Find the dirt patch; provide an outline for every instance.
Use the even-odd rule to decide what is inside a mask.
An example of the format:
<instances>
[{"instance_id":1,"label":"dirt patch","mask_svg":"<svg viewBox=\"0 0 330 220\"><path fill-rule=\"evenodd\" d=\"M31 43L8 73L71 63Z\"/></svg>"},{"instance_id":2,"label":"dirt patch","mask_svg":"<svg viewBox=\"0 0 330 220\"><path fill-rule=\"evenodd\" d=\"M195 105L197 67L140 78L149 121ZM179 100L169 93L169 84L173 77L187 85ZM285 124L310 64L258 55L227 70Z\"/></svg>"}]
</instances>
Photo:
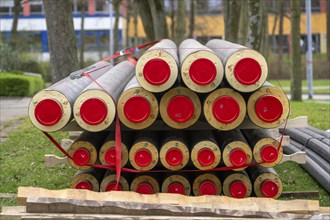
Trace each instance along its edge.
<instances>
[{"instance_id":1,"label":"dirt patch","mask_svg":"<svg viewBox=\"0 0 330 220\"><path fill-rule=\"evenodd\" d=\"M11 121L7 123L3 126L0 129L0 143L4 142L8 137L9 133L16 130L19 126L20 125L25 121L25 118L19 118L17 119L11 120Z\"/></svg>"}]
</instances>

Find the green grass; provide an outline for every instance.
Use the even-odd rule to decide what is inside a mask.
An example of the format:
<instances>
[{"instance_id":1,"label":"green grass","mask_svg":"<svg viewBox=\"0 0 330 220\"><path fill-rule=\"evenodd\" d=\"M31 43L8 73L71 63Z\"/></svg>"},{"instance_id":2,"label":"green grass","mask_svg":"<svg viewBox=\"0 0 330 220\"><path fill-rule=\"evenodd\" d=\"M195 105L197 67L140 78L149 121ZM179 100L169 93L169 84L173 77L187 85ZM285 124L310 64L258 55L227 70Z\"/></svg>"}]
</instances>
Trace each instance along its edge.
<instances>
[{"instance_id":1,"label":"green grass","mask_svg":"<svg viewBox=\"0 0 330 220\"><path fill-rule=\"evenodd\" d=\"M313 93L316 94L330 94L330 81L329 79L325 79L323 80L313 80ZM281 86L286 93L290 93L290 89L291 81L289 80L269 80L269 82L278 87ZM303 94L307 94L308 93L308 89L303 87L308 87L307 81L303 79L302 84L303 88L302 90ZM317 88L320 87L322 88ZM328 88L323 88L326 87Z\"/></svg>"}]
</instances>

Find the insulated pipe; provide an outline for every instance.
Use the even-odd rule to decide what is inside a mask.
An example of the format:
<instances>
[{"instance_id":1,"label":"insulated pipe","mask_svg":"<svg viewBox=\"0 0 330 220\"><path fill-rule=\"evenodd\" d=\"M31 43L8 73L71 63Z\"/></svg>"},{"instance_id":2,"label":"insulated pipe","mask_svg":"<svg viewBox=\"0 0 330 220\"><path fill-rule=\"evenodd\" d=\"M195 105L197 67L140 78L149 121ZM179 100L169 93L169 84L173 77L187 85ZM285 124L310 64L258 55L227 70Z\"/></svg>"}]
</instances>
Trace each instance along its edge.
<instances>
[{"instance_id":1,"label":"insulated pipe","mask_svg":"<svg viewBox=\"0 0 330 220\"><path fill-rule=\"evenodd\" d=\"M165 193L169 193L180 194L188 196L191 194L191 186L189 181L185 175L179 173L177 174L173 174L169 173L165 178L162 184L161 191L161 192Z\"/></svg>"},{"instance_id":2,"label":"insulated pipe","mask_svg":"<svg viewBox=\"0 0 330 220\"><path fill-rule=\"evenodd\" d=\"M159 156L161 164L167 169L172 170L179 170L183 168L188 164L190 156L188 146L188 140L185 133L181 131L171 131L173 130L163 133L160 143L160 147L161 145Z\"/></svg>"},{"instance_id":3,"label":"insulated pipe","mask_svg":"<svg viewBox=\"0 0 330 220\"><path fill-rule=\"evenodd\" d=\"M72 160L68 159L70 165L76 169L83 170L89 169L91 167L87 165L89 164L94 164L97 162L98 158L98 154L101 147L106 137L108 132L103 131L101 132L88 132L86 131L81 134L69 148L67 152L72 158Z\"/></svg>"},{"instance_id":4,"label":"insulated pipe","mask_svg":"<svg viewBox=\"0 0 330 220\"><path fill-rule=\"evenodd\" d=\"M314 132L315 131L310 130L306 128L297 128L297 130L302 132L313 137L314 138L322 142L330 147L330 139L325 137L324 136Z\"/></svg>"},{"instance_id":5,"label":"insulated pipe","mask_svg":"<svg viewBox=\"0 0 330 220\"><path fill-rule=\"evenodd\" d=\"M116 187L117 182L116 181L116 174L114 171L110 170L107 170L105 174L103 179L100 185L100 192L117 191L129 191L129 188L128 177L127 173L121 173L121 174L117 188Z\"/></svg>"},{"instance_id":6,"label":"insulated pipe","mask_svg":"<svg viewBox=\"0 0 330 220\"><path fill-rule=\"evenodd\" d=\"M203 173L205 174L200 174L195 176L193 183L192 182L193 193L195 196L210 195L220 195L221 191L222 191L222 187L220 179L213 173Z\"/></svg>"},{"instance_id":7,"label":"insulated pipe","mask_svg":"<svg viewBox=\"0 0 330 220\"><path fill-rule=\"evenodd\" d=\"M223 183L223 194L226 196L236 198L246 198L250 196L252 191L252 185L248 175L245 171L225 171L220 173L220 176Z\"/></svg>"},{"instance_id":8,"label":"insulated pipe","mask_svg":"<svg viewBox=\"0 0 330 220\"><path fill-rule=\"evenodd\" d=\"M130 190L141 194L154 194L160 192L160 188L159 184L157 180L160 177L156 176L158 175L145 173L146 174L136 174L130 186Z\"/></svg>"},{"instance_id":9,"label":"insulated pipe","mask_svg":"<svg viewBox=\"0 0 330 220\"><path fill-rule=\"evenodd\" d=\"M315 139L308 135L294 128L288 128L284 130L282 129L279 130L282 132L284 132L284 134L288 135L293 139L312 150L329 162L330 162L330 146L327 145L320 141Z\"/></svg>"},{"instance_id":10,"label":"insulated pipe","mask_svg":"<svg viewBox=\"0 0 330 220\"><path fill-rule=\"evenodd\" d=\"M194 92L189 89L185 87L174 87L163 95L161 99L159 108L161 117L166 124L171 127L177 129L183 129L187 128L191 126L197 122L200 116L201 112L201 103L199 97Z\"/></svg>"},{"instance_id":11,"label":"insulated pipe","mask_svg":"<svg viewBox=\"0 0 330 220\"><path fill-rule=\"evenodd\" d=\"M268 70L267 63L264 57L258 52L254 50L241 45L218 39L213 39L208 41L206 45L209 48L217 55L225 66L225 78L232 88L241 92L251 92L256 90L263 85L266 79L268 74Z\"/></svg>"},{"instance_id":12,"label":"insulated pipe","mask_svg":"<svg viewBox=\"0 0 330 220\"><path fill-rule=\"evenodd\" d=\"M251 149L243 135L240 131L240 130L235 129L237 130L227 131L215 131L215 135L219 148L220 146L222 156L222 160L225 166L230 167L234 166L239 168L234 169L232 170L239 171L243 170L247 167L243 166L246 164L250 164L252 160L252 153Z\"/></svg>"},{"instance_id":13,"label":"insulated pipe","mask_svg":"<svg viewBox=\"0 0 330 220\"><path fill-rule=\"evenodd\" d=\"M221 160L221 152L214 135L212 131L210 130L205 131L201 130L202 131L191 131L190 136L191 156L191 160L195 167L200 170L205 170L212 169L218 166Z\"/></svg>"},{"instance_id":14,"label":"insulated pipe","mask_svg":"<svg viewBox=\"0 0 330 220\"><path fill-rule=\"evenodd\" d=\"M223 65L220 59L208 48L197 41L193 39L186 39L180 44L179 49L179 54L181 70L181 77L187 87L196 92L202 93L206 93L215 90L220 84L223 78Z\"/></svg>"},{"instance_id":15,"label":"insulated pipe","mask_svg":"<svg viewBox=\"0 0 330 220\"><path fill-rule=\"evenodd\" d=\"M73 110L75 119L79 126L84 129L88 131L95 132L104 130L108 128L112 123L115 117L116 111L116 104L120 95L127 84L134 74L133 72L135 65L132 61L123 61L115 66L101 77L97 79L86 88L82 92L76 100L74 104L74 108Z\"/></svg>"},{"instance_id":16,"label":"insulated pipe","mask_svg":"<svg viewBox=\"0 0 330 220\"><path fill-rule=\"evenodd\" d=\"M141 170L145 171L153 169L158 163L159 159L159 155L158 151L159 145L158 140L158 136L157 132L151 131L141 131L136 134L136 136L134 139L133 144L130 150L129 151L129 161L132 166L137 170Z\"/></svg>"},{"instance_id":17,"label":"insulated pipe","mask_svg":"<svg viewBox=\"0 0 330 220\"><path fill-rule=\"evenodd\" d=\"M103 144L99 151L99 160L101 164L109 166L115 166L116 164L116 147L115 132L110 131ZM133 134L130 132L123 132L122 130L121 135L121 167L123 167L127 164L128 160L128 148L130 148Z\"/></svg>"},{"instance_id":18,"label":"insulated pipe","mask_svg":"<svg viewBox=\"0 0 330 220\"><path fill-rule=\"evenodd\" d=\"M43 131L48 132L58 131L64 127L71 121L72 117L72 111L73 105L75 101L79 95L92 81L89 77L83 76L76 79L71 79L69 76L41 91L34 95L29 105L29 117L34 126ZM83 73L88 73L93 79L97 79L112 68L111 64L107 62L98 62L86 68L77 71L71 74L80 75Z\"/></svg>"},{"instance_id":19,"label":"insulated pipe","mask_svg":"<svg viewBox=\"0 0 330 220\"><path fill-rule=\"evenodd\" d=\"M209 94L205 100L203 105L203 109L204 115L208 123L213 127L219 130L230 130L234 129L240 125L243 121L245 117L246 113L246 104L244 99L241 94L229 88L221 88L216 90Z\"/></svg>"},{"instance_id":20,"label":"insulated pipe","mask_svg":"<svg viewBox=\"0 0 330 220\"><path fill-rule=\"evenodd\" d=\"M305 147L301 144L300 143L293 140L290 140L290 145L291 145L296 148L302 151L306 152L307 156L308 157L316 163L323 169L330 174L330 163L326 161L326 160L316 153L310 149Z\"/></svg>"},{"instance_id":21,"label":"insulated pipe","mask_svg":"<svg viewBox=\"0 0 330 220\"><path fill-rule=\"evenodd\" d=\"M248 116L253 123L258 126L262 128L275 128L283 124L287 120L289 113L289 102L287 97L283 90L280 89L267 82L258 89L258 90L249 95L247 103L247 112Z\"/></svg>"},{"instance_id":22,"label":"insulated pipe","mask_svg":"<svg viewBox=\"0 0 330 220\"><path fill-rule=\"evenodd\" d=\"M317 162L313 160L308 156L307 157L307 163L305 164L299 164L319 183L329 194L330 192L330 173L325 171ZM289 146L291 147L284 146L284 152L290 154L295 153L300 151L299 149L292 145Z\"/></svg>"},{"instance_id":23,"label":"insulated pipe","mask_svg":"<svg viewBox=\"0 0 330 220\"><path fill-rule=\"evenodd\" d=\"M137 130L145 129L154 123L157 118L158 114L158 102L155 96L150 92L146 90L140 85L135 76L134 76L125 88L118 101L117 106L118 117L123 124L129 128Z\"/></svg>"},{"instance_id":24,"label":"insulated pipe","mask_svg":"<svg viewBox=\"0 0 330 220\"><path fill-rule=\"evenodd\" d=\"M284 148L280 147L280 144L276 139L272 138L270 134L265 130L261 129L244 129L246 130L241 130L252 149L253 151L253 157L256 163L261 163L260 165L264 167L272 167L278 164L282 159L283 153L283 149Z\"/></svg>"},{"instance_id":25,"label":"insulated pipe","mask_svg":"<svg viewBox=\"0 0 330 220\"><path fill-rule=\"evenodd\" d=\"M307 129L319 134L323 136L328 139L330 139L330 132L327 132L316 128L311 126L309 126L305 128L307 128Z\"/></svg>"},{"instance_id":26,"label":"insulated pipe","mask_svg":"<svg viewBox=\"0 0 330 220\"><path fill-rule=\"evenodd\" d=\"M281 194L283 190L283 184L280 178L276 172L273 168L268 168L257 165L255 166L249 167L248 166L247 171L253 184L253 186L254 194L258 197L264 197L277 199Z\"/></svg>"},{"instance_id":27,"label":"insulated pipe","mask_svg":"<svg viewBox=\"0 0 330 220\"><path fill-rule=\"evenodd\" d=\"M105 173L105 169L90 168L87 170L81 170L76 173L72 179L70 186L71 188L78 189L90 190L92 191L99 192L101 182Z\"/></svg>"},{"instance_id":28,"label":"insulated pipe","mask_svg":"<svg viewBox=\"0 0 330 220\"><path fill-rule=\"evenodd\" d=\"M140 58L137 63L135 73L138 81L142 87L148 91L153 92L162 92L172 87L177 79L178 75L178 64L179 62L177 54L177 48L176 44L172 41L168 39L163 39L147 50Z\"/></svg>"}]
</instances>

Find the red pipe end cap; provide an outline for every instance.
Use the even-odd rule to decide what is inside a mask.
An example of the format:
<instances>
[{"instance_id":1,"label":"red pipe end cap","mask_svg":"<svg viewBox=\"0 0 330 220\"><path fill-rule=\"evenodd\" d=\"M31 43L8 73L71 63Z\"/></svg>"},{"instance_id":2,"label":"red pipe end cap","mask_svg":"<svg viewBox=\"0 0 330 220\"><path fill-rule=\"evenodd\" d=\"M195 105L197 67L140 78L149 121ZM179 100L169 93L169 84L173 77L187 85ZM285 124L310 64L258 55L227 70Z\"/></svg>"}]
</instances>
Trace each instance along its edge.
<instances>
[{"instance_id":1,"label":"red pipe end cap","mask_svg":"<svg viewBox=\"0 0 330 220\"><path fill-rule=\"evenodd\" d=\"M189 75L191 79L195 84L203 86L207 85L213 82L216 76L216 68L214 64L208 59L202 58L194 61L191 65L189 69Z\"/></svg>"},{"instance_id":2,"label":"red pipe end cap","mask_svg":"<svg viewBox=\"0 0 330 220\"><path fill-rule=\"evenodd\" d=\"M105 154L105 156L104 154L105 160L108 164L108 165L113 166L116 164L116 151L114 147L113 147L109 149L108 149Z\"/></svg>"},{"instance_id":3,"label":"red pipe end cap","mask_svg":"<svg viewBox=\"0 0 330 220\"><path fill-rule=\"evenodd\" d=\"M241 181L237 181L233 182L230 186L230 189L229 190L232 197L237 198L244 198L246 196L247 192L247 188L245 184Z\"/></svg>"},{"instance_id":4,"label":"red pipe end cap","mask_svg":"<svg viewBox=\"0 0 330 220\"><path fill-rule=\"evenodd\" d=\"M183 195L185 194L185 190L183 185L180 183L171 183L168 187L168 188L167 192L170 193L182 194Z\"/></svg>"},{"instance_id":5,"label":"red pipe end cap","mask_svg":"<svg viewBox=\"0 0 330 220\"><path fill-rule=\"evenodd\" d=\"M214 102L213 107L213 114L216 119L217 120L222 123L225 124L229 124L235 121L239 116L240 112L240 108L236 100L233 98L229 96L223 96L221 97L220 97Z\"/></svg>"},{"instance_id":6,"label":"red pipe end cap","mask_svg":"<svg viewBox=\"0 0 330 220\"><path fill-rule=\"evenodd\" d=\"M170 68L167 62L161 59L157 58L149 60L144 66L143 69L143 75L145 79L149 84L157 86L157 85L161 85L167 82L170 76L171 72Z\"/></svg>"},{"instance_id":7,"label":"red pipe end cap","mask_svg":"<svg viewBox=\"0 0 330 220\"><path fill-rule=\"evenodd\" d=\"M173 148L169 149L166 153L165 158L167 163L171 166L177 166L182 162L183 158L183 154L181 150L176 148Z\"/></svg>"},{"instance_id":8,"label":"red pipe end cap","mask_svg":"<svg viewBox=\"0 0 330 220\"><path fill-rule=\"evenodd\" d=\"M153 194L154 192L153 187L148 183L143 183L139 184L139 185L136 190L137 193L144 194Z\"/></svg>"},{"instance_id":9,"label":"red pipe end cap","mask_svg":"<svg viewBox=\"0 0 330 220\"><path fill-rule=\"evenodd\" d=\"M92 190L92 186L89 181L87 181L83 180L83 181L78 182L76 186L75 185L75 189L81 189Z\"/></svg>"},{"instance_id":10,"label":"red pipe end cap","mask_svg":"<svg viewBox=\"0 0 330 220\"><path fill-rule=\"evenodd\" d=\"M190 98L186 96L180 95L173 97L169 102L167 108L167 113L170 118L174 121L178 123L183 123L189 120L193 117L194 113L194 105Z\"/></svg>"},{"instance_id":11,"label":"red pipe end cap","mask_svg":"<svg viewBox=\"0 0 330 220\"><path fill-rule=\"evenodd\" d=\"M150 115L151 109L150 104L146 98L139 96L135 96L130 98L129 98L124 105L124 107L123 109L125 117L130 121L134 123L139 123L145 121Z\"/></svg>"},{"instance_id":12,"label":"red pipe end cap","mask_svg":"<svg viewBox=\"0 0 330 220\"><path fill-rule=\"evenodd\" d=\"M262 72L262 70L259 63L255 60L251 58L243 58L237 62L234 68L234 75L237 81L242 84L245 85L251 85L255 83L260 79Z\"/></svg>"},{"instance_id":13,"label":"red pipe end cap","mask_svg":"<svg viewBox=\"0 0 330 220\"><path fill-rule=\"evenodd\" d=\"M83 121L87 124L92 125L96 125L100 124L105 120L108 113L107 107L105 103L101 100L97 98L90 98L83 102L80 109L80 115Z\"/></svg>"},{"instance_id":14,"label":"red pipe end cap","mask_svg":"<svg viewBox=\"0 0 330 220\"><path fill-rule=\"evenodd\" d=\"M203 182L200 185L199 190L199 194L202 195L216 195L217 192L215 183L211 181L208 180Z\"/></svg>"},{"instance_id":15,"label":"red pipe end cap","mask_svg":"<svg viewBox=\"0 0 330 220\"><path fill-rule=\"evenodd\" d=\"M238 167L242 166L246 163L247 159L247 155L246 154L243 150L239 149L235 149L233 150L232 150L229 156L229 158L230 162L234 165L232 166Z\"/></svg>"},{"instance_id":16,"label":"red pipe end cap","mask_svg":"<svg viewBox=\"0 0 330 220\"><path fill-rule=\"evenodd\" d=\"M199 163L203 166L210 166L213 162L214 164L215 159L215 155L213 151L211 149L207 148L202 148L204 149L199 150L197 157Z\"/></svg>"},{"instance_id":17,"label":"red pipe end cap","mask_svg":"<svg viewBox=\"0 0 330 220\"><path fill-rule=\"evenodd\" d=\"M263 182L261 186L261 190L262 194L266 197L271 198L275 197L278 193L278 185L274 182L270 180L267 180Z\"/></svg>"},{"instance_id":18,"label":"red pipe end cap","mask_svg":"<svg viewBox=\"0 0 330 220\"><path fill-rule=\"evenodd\" d=\"M260 155L263 161L268 163L272 163L272 162L276 161L276 160L278 157L278 153L277 149L273 146L272 145L268 145L263 147L262 148L260 152Z\"/></svg>"},{"instance_id":19,"label":"red pipe end cap","mask_svg":"<svg viewBox=\"0 0 330 220\"><path fill-rule=\"evenodd\" d=\"M88 164L91 158L90 152L84 148L77 148L79 149L75 150L72 156L72 158L75 164L79 166L83 166Z\"/></svg>"},{"instance_id":20,"label":"red pipe end cap","mask_svg":"<svg viewBox=\"0 0 330 220\"><path fill-rule=\"evenodd\" d=\"M112 182L108 184L105 190L106 192L111 191L122 191L122 188L120 184L118 184L117 188L116 186L116 182Z\"/></svg>"},{"instance_id":21,"label":"red pipe end cap","mask_svg":"<svg viewBox=\"0 0 330 220\"><path fill-rule=\"evenodd\" d=\"M45 99L41 101L36 105L34 113L36 119L41 125L46 126L52 126L58 123L62 117L62 113L63 114L61 105L55 100L51 99Z\"/></svg>"},{"instance_id":22,"label":"red pipe end cap","mask_svg":"<svg viewBox=\"0 0 330 220\"><path fill-rule=\"evenodd\" d=\"M145 167L149 165L152 161L152 155L149 150L145 149L141 149L137 151L134 156L134 160L137 165L141 167Z\"/></svg>"},{"instance_id":23,"label":"red pipe end cap","mask_svg":"<svg viewBox=\"0 0 330 220\"><path fill-rule=\"evenodd\" d=\"M267 95L260 97L257 101L255 105L255 112L259 119L265 122L274 122L280 118L283 113L283 107L282 103L277 97L270 95Z\"/></svg>"}]
</instances>

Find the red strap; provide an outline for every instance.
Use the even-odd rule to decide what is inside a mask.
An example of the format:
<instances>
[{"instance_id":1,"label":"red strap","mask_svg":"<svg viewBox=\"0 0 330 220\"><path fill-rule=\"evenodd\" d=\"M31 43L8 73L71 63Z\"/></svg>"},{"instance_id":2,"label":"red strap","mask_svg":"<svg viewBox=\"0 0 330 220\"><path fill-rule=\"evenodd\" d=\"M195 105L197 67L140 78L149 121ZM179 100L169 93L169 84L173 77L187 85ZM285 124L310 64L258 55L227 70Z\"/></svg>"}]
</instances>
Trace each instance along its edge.
<instances>
[{"instance_id":1,"label":"red strap","mask_svg":"<svg viewBox=\"0 0 330 220\"><path fill-rule=\"evenodd\" d=\"M122 147L120 125L119 118L117 114L116 118L115 135L115 143L116 161L116 184L115 189L116 187L117 189L120 178L121 172L121 162L122 158L121 157L122 151Z\"/></svg>"}]
</instances>

